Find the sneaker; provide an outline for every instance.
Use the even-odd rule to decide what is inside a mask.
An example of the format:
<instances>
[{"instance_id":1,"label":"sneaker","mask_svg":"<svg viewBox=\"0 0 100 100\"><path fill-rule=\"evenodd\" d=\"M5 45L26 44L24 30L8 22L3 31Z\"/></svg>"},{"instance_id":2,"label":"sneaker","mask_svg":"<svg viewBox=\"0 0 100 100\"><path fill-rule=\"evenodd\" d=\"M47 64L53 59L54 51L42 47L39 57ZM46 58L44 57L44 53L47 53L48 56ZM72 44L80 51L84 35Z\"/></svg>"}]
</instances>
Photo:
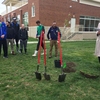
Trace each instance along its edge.
<instances>
[{"instance_id":1,"label":"sneaker","mask_svg":"<svg viewBox=\"0 0 100 100\"><path fill-rule=\"evenodd\" d=\"M10 52L12 53L10 54L15 55L15 52L13 51Z\"/></svg>"},{"instance_id":2,"label":"sneaker","mask_svg":"<svg viewBox=\"0 0 100 100\"><path fill-rule=\"evenodd\" d=\"M49 58L52 58L52 56L49 56Z\"/></svg>"},{"instance_id":3,"label":"sneaker","mask_svg":"<svg viewBox=\"0 0 100 100\"><path fill-rule=\"evenodd\" d=\"M3 56L3 58L9 58L7 56Z\"/></svg>"},{"instance_id":4,"label":"sneaker","mask_svg":"<svg viewBox=\"0 0 100 100\"><path fill-rule=\"evenodd\" d=\"M44 50L42 54L41 52L41 55L44 55ZM47 53L47 48L46 50L46 55Z\"/></svg>"},{"instance_id":5,"label":"sneaker","mask_svg":"<svg viewBox=\"0 0 100 100\"><path fill-rule=\"evenodd\" d=\"M33 55L32 54L33 58L35 56L37 56L38 51L35 51Z\"/></svg>"},{"instance_id":6,"label":"sneaker","mask_svg":"<svg viewBox=\"0 0 100 100\"><path fill-rule=\"evenodd\" d=\"M43 55L44 55L44 53L44 52L40 54Z\"/></svg>"}]
</instances>

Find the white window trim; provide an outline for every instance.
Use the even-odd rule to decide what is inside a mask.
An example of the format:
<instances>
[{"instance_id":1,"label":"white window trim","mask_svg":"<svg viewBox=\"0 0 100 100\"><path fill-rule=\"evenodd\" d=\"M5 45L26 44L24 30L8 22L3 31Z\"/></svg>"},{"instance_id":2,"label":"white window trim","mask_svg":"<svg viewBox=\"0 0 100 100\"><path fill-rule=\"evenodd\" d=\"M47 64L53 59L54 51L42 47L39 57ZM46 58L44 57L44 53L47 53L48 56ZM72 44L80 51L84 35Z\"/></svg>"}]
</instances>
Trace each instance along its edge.
<instances>
[{"instance_id":1,"label":"white window trim","mask_svg":"<svg viewBox=\"0 0 100 100\"><path fill-rule=\"evenodd\" d=\"M78 2L78 0L77 0L73 0L71 1Z\"/></svg>"},{"instance_id":2,"label":"white window trim","mask_svg":"<svg viewBox=\"0 0 100 100\"><path fill-rule=\"evenodd\" d=\"M32 6L31 9L31 13L32 17L35 17L35 7L36 6ZM33 12L33 7L34 7L34 15Z\"/></svg>"}]
</instances>

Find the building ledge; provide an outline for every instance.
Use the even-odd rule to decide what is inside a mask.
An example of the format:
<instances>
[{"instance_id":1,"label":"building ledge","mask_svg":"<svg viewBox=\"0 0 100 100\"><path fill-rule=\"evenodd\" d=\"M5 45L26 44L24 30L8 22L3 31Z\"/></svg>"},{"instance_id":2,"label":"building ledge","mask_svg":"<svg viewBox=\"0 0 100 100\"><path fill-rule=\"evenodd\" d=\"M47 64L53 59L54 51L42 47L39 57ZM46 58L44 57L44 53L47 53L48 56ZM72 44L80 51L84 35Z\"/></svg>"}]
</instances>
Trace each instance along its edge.
<instances>
[{"instance_id":1,"label":"building ledge","mask_svg":"<svg viewBox=\"0 0 100 100\"><path fill-rule=\"evenodd\" d=\"M92 6L100 7L100 0L80 0L80 3Z\"/></svg>"},{"instance_id":2,"label":"building ledge","mask_svg":"<svg viewBox=\"0 0 100 100\"><path fill-rule=\"evenodd\" d=\"M11 2L12 6L16 6L16 5L28 2L28 0L5 0L1 3L7 6L11 6L10 5Z\"/></svg>"}]
</instances>

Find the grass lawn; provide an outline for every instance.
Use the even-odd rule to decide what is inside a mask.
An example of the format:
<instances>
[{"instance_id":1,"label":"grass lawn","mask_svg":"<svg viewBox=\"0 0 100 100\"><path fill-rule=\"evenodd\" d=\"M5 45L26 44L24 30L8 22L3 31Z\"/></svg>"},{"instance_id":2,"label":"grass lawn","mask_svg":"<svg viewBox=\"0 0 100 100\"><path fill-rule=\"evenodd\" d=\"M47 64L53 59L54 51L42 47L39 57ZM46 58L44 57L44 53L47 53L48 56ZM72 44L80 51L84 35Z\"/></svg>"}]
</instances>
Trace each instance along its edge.
<instances>
[{"instance_id":1,"label":"grass lawn","mask_svg":"<svg viewBox=\"0 0 100 100\"><path fill-rule=\"evenodd\" d=\"M51 78L51 80L49 81L45 80L43 76L44 70L43 60L43 56L42 55L41 60L40 71L42 75L42 80L40 81L37 80L34 73L36 71L37 63L37 57L33 57L31 56L33 53L36 47L36 44L28 44L28 55L22 54L11 55L9 50L9 58L7 59L2 58L3 56L2 54L0 57L0 100L100 100L100 77L99 77L96 79L90 79L85 77L80 74L80 70L90 74L96 75L100 75L100 65L98 62L97 56L96 58L94 55L95 45L95 41L86 41L76 42L74 41L72 42L61 43L63 51L63 61L64 63L69 62L74 62L76 65L76 72L74 73L67 73L65 82L59 83L58 81L58 77L61 72L62 71L58 68L55 68L54 65L54 60L58 58L56 58L54 57L50 59L48 59L48 53L47 56L47 62L48 72L46 73L50 74ZM46 45L47 49L47 53L49 50L49 44ZM53 51L53 57L54 55L54 49Z\"/></svg>"}]
</instances>

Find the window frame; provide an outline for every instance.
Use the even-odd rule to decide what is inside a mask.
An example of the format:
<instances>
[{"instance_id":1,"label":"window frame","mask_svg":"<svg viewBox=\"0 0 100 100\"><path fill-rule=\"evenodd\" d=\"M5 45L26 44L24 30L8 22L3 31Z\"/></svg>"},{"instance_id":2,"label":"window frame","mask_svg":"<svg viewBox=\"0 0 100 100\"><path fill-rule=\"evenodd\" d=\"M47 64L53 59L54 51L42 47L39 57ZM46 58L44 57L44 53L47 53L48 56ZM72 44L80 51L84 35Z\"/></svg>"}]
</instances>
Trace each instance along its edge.
<instances>
[{"instance_id":1,"label":"window frame","mask_svg":"<svg viewBox=\"0 0 100 100\"><path fill-rule=\"evenodd\" d=\"M35 17L35 8L34 4L31 8L31 13L32 17Z\"/></svg>"}]
</instances>

